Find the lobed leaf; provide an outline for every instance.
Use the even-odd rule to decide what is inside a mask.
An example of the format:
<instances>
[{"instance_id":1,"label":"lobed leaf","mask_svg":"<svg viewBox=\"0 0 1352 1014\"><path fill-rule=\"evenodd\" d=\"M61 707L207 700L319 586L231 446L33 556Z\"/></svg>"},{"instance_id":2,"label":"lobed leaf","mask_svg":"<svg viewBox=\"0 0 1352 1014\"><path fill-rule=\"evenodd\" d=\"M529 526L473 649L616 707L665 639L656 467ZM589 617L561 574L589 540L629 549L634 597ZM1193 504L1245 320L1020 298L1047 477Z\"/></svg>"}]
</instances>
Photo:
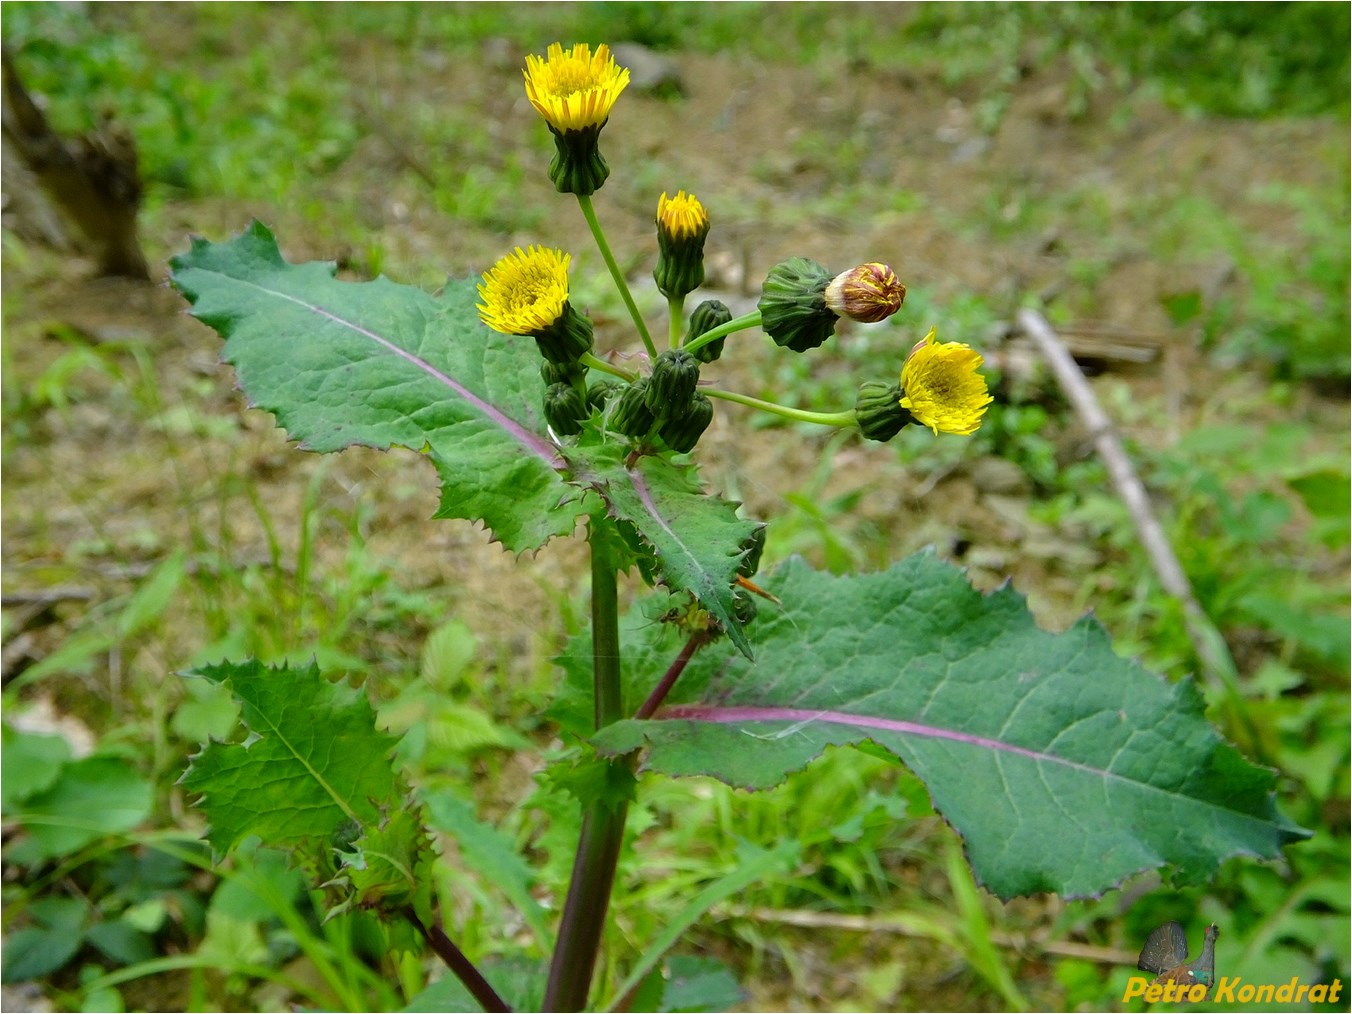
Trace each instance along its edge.
<instances>
[{"instance_id":1,"label":"lobed leaf","mask_svg":"<svg viewBox=\"0 0 1352 1014\"><path fill-rule=\"evenodd\" d=\"M516 551L538 548L552 536L572 533L576 512L555 509L576 494L560 477L558 448L546 437L539 402L539 356L533 342L494 333L478 320L473 280L451 280L437 297L383 278L361 283L338 281L333 263L288 264L282 257L271 231L256 221L243 234L222 245L194 239L190 252L171 260L173 283L193 305L193 314L225 337L224 360L233 365L252 405L268 410L304 449L327 453L358 444L383 449L399 446L430 453L443 481L439 516L483 521L507 548Z\"/></svg>"},{"instance_id":2,"label":"lobed leaf","mask_svg":"<svg viewBox=\"0 0 1352 1014\"><path fill-rule=\"evenodd\" d=\"M240 743L210 743L194 758L181 783L191 792L199 794L210 823L206 836L218 859L253 834L267 846L277 848L345 846L383 827L387 815L404 807L406 791L389 758L397 738L375 730L373 712L364 695L346 685L328 681L314 664L298 669L268 667L254 660L201 667L194 673L226 688L241 705L241 716L250 736Z\"/></svg>"},{"instance_id":3,"label":"lobed leaf","mask_svg":"<svg viewBox=\"0 0 1352 1014\"><path fill-rule=\"evenodd\" d=\"M1095 895L1140 871L1171 864L1184 880L1201 879L1232 854L1274 858L1282 846L1307 834L1281 818L1273 803L1273 773L1250 765L1203 720L1203 699L1191 679L1172 684L1115 655L1102 626L1088 617L1058 635L1038 630L1021 597L1007 587L984 597L954 568L924 553L877 574L833 578L792 560L763 583L785 603L782 612L763 609L754 627L758 656L754 663L714 647L697 656L666 708L652 720L617 722L593 739L604 752L624 753L647 745L647 767L672 775L711 775L740 788L768 788L811 761L829 745L874 742L894 754L927 784L935 807L964 837L969 860L982 883L1002 897L1048 890L1072 897Z\"/></svg>"},{"instance_id":4,"label":"lobed leaf","mask_svg":"<svg viewBox=\"0 0 1352 1014\"><path fill-rule=\"evenodd\" d=\"M737 504L703 493L694 478L692 467L678 465L666 458L646 455L629 464L614 444L567 450L573 481L589 486L604 500L610 517L632 525L653 552L657 579L672 590L687 590L721 623L734 645L750 659L751 647L733 613L733 586L745 547L760 523L736 517Z\"/></svg>"}]
</instances>

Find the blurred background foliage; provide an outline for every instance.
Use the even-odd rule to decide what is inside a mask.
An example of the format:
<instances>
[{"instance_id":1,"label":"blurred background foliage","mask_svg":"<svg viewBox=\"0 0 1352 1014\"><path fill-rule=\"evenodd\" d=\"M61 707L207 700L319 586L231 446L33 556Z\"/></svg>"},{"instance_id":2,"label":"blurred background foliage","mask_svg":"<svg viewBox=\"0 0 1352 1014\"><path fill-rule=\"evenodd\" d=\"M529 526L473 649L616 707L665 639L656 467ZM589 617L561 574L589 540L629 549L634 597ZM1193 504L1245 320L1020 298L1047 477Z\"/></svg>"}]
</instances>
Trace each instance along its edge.
<instances>
[{"instance_id":1,"label":"blurred background foliage","mask_svg":"<svg viewBox=\"0 0 1352 1014\"><path fill-rule=\"evenodd\" d=\"M62 132L88 131L110 109L136 136L146 190L141 237L157 275L193 233L222 239L256 215L274 225L292 259L331 258L348 277L389 276L429 287L482 268L515 243L576 243L581 224L543 179L549 141L520 98L521 57L554 41L635 42L674 62L679 81L625 95L606 136L614 174L597 205L638 284L651 269L650 219L658 191L693 188L715 214L713 282L744 299L771 262L796 253L843 265L878 256L897 265L911 292L897 321L844 334L830 356L778 358L762 348L730 369L730 386L827 411L850 403L859 380L885 377L929 324L988 353L1000 400L968 442L907 432L886 447L747 415L717 422L703 458L713 483L773 522L766 566L797 552L830 569L875 568L931 544L989 588L1010 577L1049 627L1092 608L1120 648L1174 679L1198 669L1177 604L1161 591L1084 432L1008 326L1018 305L1038 305L1068 334L1107 331L1152 351L1143 362L1085 353L1099 396L1126 438L1199 598L1237 658L1240 688L1206 687L1215 720L1249 757L1278 769L1284 812L1317 834L1270 867L1235 860L1205 886L1138 878L1099 900L998 902L979 891L917 782L884 758L837 751L775 791L753 796L705 783L648 779L623 862L605 976L612 985L694 895L794 840L794 860L703 917L678 950L731 967L751 1009L1116 1009L1141 941L1161 921L1221 925L1217 969L1255 981L1348 979L1348 203L1349 8L1342 4L1014 4L104 5L5 3L2 34L26 85ZM84 265L4 231L4 1005L16 1009L402 1009L438 971L403 954L361 913L320 923L306 885L268 853L215 870L177 781L195 744L233 729L230 704L176 671L219 657L307 660L366 680L444 839L438 891L448 929L466 951L504 970L539 959L571 860L577 807L538 773L560 745L545 712L558 675L550 657L586 624L579 556L565 544L515 565L469 526L432 524L432 474L403 457L351 452L329 462L300 455L231 392L212 338L182 319L174 297L88 279ZM594 252L576 250L575 286L605 341L628 341ZM710 1008L731 1000L716 966L702 965Z\"/></svg>"}]
</instances>

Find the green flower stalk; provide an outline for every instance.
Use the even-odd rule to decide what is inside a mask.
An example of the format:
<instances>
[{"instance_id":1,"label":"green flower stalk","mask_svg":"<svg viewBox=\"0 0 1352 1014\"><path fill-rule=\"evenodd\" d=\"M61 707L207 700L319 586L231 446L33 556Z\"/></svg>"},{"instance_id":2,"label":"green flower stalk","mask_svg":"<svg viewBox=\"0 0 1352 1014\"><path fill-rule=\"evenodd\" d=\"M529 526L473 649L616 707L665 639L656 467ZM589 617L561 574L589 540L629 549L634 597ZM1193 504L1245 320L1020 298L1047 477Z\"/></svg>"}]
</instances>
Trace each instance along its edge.
<instances>
[{"instance_id":1,"label":"green flower stalk","mask_svg":"<svg viewBox=\"0 0 1352 1014\"><path fill-rule=\"evenodd\" d=\"M629 82L629 70L617 66L607 46L601 44L594 55L587 44L577 44L567 51L556 43L549 45L545 59L530 54L524 74L527 97L546 122L555 140L556 152L549 168L549 177L559 192L588 197L603 185L609 174L609 167L599 149L599 136L617 99Z\"/></svg>"}]
</instances>

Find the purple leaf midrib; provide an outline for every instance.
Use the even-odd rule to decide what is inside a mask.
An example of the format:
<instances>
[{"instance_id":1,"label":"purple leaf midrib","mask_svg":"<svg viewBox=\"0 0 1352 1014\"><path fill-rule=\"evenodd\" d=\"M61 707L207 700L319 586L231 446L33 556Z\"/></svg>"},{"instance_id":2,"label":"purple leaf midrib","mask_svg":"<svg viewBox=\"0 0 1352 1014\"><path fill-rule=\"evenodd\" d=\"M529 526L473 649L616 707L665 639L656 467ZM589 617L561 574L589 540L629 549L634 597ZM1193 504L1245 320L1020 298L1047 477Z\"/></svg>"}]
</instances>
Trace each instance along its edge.
<instances>
[{"instance_id":1,"label":"purple leaf midrib","mask_svg":"<svg viewBox=\"0 0 1352 1014\"><path fill-rule=\"evenodd\" d=\"M301 298L252 282L231 278L231 280L248 285L264 293L287 301L367 338L449 388L470 405L552 469L559 470L566 466L557 449L550 443L527 429L494 406L476 395L463 385L425 360L400 347L382 336L354 322L345 319Z\"/></svg>"},{"instance_id":2,"label":"purple leaf midrib","mask_svg":"<svg viewBox=\"0 0 1352 1014\"><path fill-rule=\"evenodd\" d=\"M1130 778L1101 767L1096 767L1053 754L1022 747L999 740L951 729L902 720L827 710L772 707L741 706L677 705L664 708L648 721L693 720L719 724L733 724L741 722L786 722L804 726L818 721L934 739L942 739L1053 764L1106 779L1128 782L1138 787L1170 795L1180 795L1149 782ZM1213 800L1193 799L1196 804L1204 803L1237 817L1265 824L1270 822L1256 814L1227 808Z\"/></svg>"},{"instance_id":3,"label":"purple leaf midrib","mask_svg":"<svg viewBox=\"0 0 1352 1014\"><path fill-rule=\"evenodd\" d=\"M1090 770L1096 770L1072 761L986 737L945 728L907 721L826 710L771 707L735 706L678 705L662 709L657 719L689 719L725 724L752 721L803 723L819 721L954 741L1040 760L1048 760Z\"/></svg>"}]
</instances>

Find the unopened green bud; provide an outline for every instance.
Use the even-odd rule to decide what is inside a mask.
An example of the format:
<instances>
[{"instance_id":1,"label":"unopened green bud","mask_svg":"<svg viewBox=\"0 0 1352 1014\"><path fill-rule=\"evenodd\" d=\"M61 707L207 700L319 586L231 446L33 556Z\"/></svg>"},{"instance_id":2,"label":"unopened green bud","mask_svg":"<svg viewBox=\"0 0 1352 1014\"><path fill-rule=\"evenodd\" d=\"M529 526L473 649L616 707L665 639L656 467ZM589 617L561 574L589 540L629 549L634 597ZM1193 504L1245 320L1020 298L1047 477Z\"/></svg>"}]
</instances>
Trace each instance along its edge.
<instances>
[{"instance_id":1,"label":"unopened green bud","mask_svg":"<svg viewBox=\"0 0 1352 1014\"><path fill-rule=\"evenodd\" d=\"M743 544L743 555L738 567L738 574L747 578L751 577L757 572L765 546L768 526L761 523L752 533L747 542Z\"/></svg>"},{"instance_id":2,"label":"unopened green bud","mask_svg":"<svg viewBox=\"0 0 1352 1014\"><path fill-rule=\"evenodd\" d=\"M655 361L646 395L647 406L656 418L673 418L684 415L689 407L699 379L700 364L694 355L682 349L670 349L662 352Z\"/></svg>"},{"instance_id":3,"label":"unopened green bud","mask_svg":"<svg viewBox=\"0 0 1352 1014\"><path fill-rule=\"evenodd\" d=\"M720 301L711 299L704 301L697 306L690 317L689 333L686 339L688 343L719 326L733 320L732 311ZM726 338L720 338L694 350L692 354L703 363L710 363L719 359L723 350Z\"/></svg>"},{"instance_id":4,"label":"unopened green bud","mask_svg":"<svg viewBox=\"0 0 1352 1014\"><path fill-rule=\"evenodd\" d=\"M821 265L805 258L794 257L777 264L771 269L763 286L758 306L762 316L762 328L777 344L800 353L819 346L832 334L838 317L825 303L825 290L832 280L831 274Z\"/></svg>"},{"instance_id":5,"label":"unopened green bud","mask_svg":"<svg viewBox=\"0 0 1352 1014\"><path fill-rule=\"evenodd\" d=\"M670 416L663 421L658 433L671 449L681 453L687 453L693 449L701 436L711 423L713 416L713 405L709 398L702 393L696 392L683 414Z\"/></svg>"},{"instance_id":6,"label":"unopened green bud","mask_svg":"<svg viewBox=\"0 0 1352 1014\"><path fill-rule=\"evenodd\" d=\"M899 385L876 382L866 382L860 386L855 407L857 424L863 436L869 439L884 442L890 440L908 423L912 421L910 413L901 406L902 391Z\"/></svg>"},{"instance_id":7,"label":"unopened green bud","mask_svg":"<svg viewBox=\"0 0 1352 1014\"><path fill-rule=\"evenodd\" d=\"M603 410L606 404L616 392L619 386L615 381L601 380L591 385L587 392L587 405L590 410Z\"/></svg>"},{"instance_id":8,"label":"unopened green bud","mask_svg":"<svg viewBox=\"0 0 1352 1014\"><path fill-rule=\"evenodd\" d=\"M593 345L593 329L590 320L572 307L570 303L564 303L562 312L556 320L543 329L532 332L542 355L548 362L560 365L571 365L576 363L582 355L590 351Z\"/></svg>"},{"instance_id":9,"label":"unopened green bud","mask_svg":"<svg viewBox=\"0 0 1352 1014\"><path fill-rule=\"evenodd\" d=\"M653 414L646 405L646 395L649 384L648 378L641 378L631 384L627 385L615 403L610 420L610 426L622 434L633 437L645 437L652 428L656 420Z\"/></svg>"},{"instance_id":10,"label":"unopened green bud","mask_svg":"<svg viewBox=\"0 0 1352 1014\"><path fill-rule=\"evenodd\" d=\"M753 595L738 588L733 591L733 615L740 624L745 625L753 621L757 614L757 604Z\"/></svg>"},{"instance_id":11,"label":"unopened green bud","mask_svg":"<svg viewBox=\"0 0 1352 1014\"><path fill-rule=\"evenodd\" d=\"M588 371L588 367L579 362L555 363L546 360L541 366L540 373L542 379L547 387L556 384L564 383L571 384L584 379Z\"/></svg>"},{"instance_id":12,"label":"unopened green bud","mask_svg":"<svg viewBox=\"0 0 1352 1014\"><path fill-rule=\"evenodd\" d=\"M656 219L659 255L654 277L660 292L671 298L680 299L704 283L703 247L710 228L709 216L696 197L679 190L675 198L669 198L665 192L660 196Z\"/></svg>"},{"instance_id":13,"label":"unopened green bud","mask_svg":"<svg viewBox=\"0 0 1352 1014\"><path fill-rule=\"evenodd\" d=\"M544 399L544 412L546 420L552 429L559 435L571 435L581 432L583 422L590 414L585 398L574 385L566 383L555 383L546 388Z\"/></svg>"}]
</instances>

